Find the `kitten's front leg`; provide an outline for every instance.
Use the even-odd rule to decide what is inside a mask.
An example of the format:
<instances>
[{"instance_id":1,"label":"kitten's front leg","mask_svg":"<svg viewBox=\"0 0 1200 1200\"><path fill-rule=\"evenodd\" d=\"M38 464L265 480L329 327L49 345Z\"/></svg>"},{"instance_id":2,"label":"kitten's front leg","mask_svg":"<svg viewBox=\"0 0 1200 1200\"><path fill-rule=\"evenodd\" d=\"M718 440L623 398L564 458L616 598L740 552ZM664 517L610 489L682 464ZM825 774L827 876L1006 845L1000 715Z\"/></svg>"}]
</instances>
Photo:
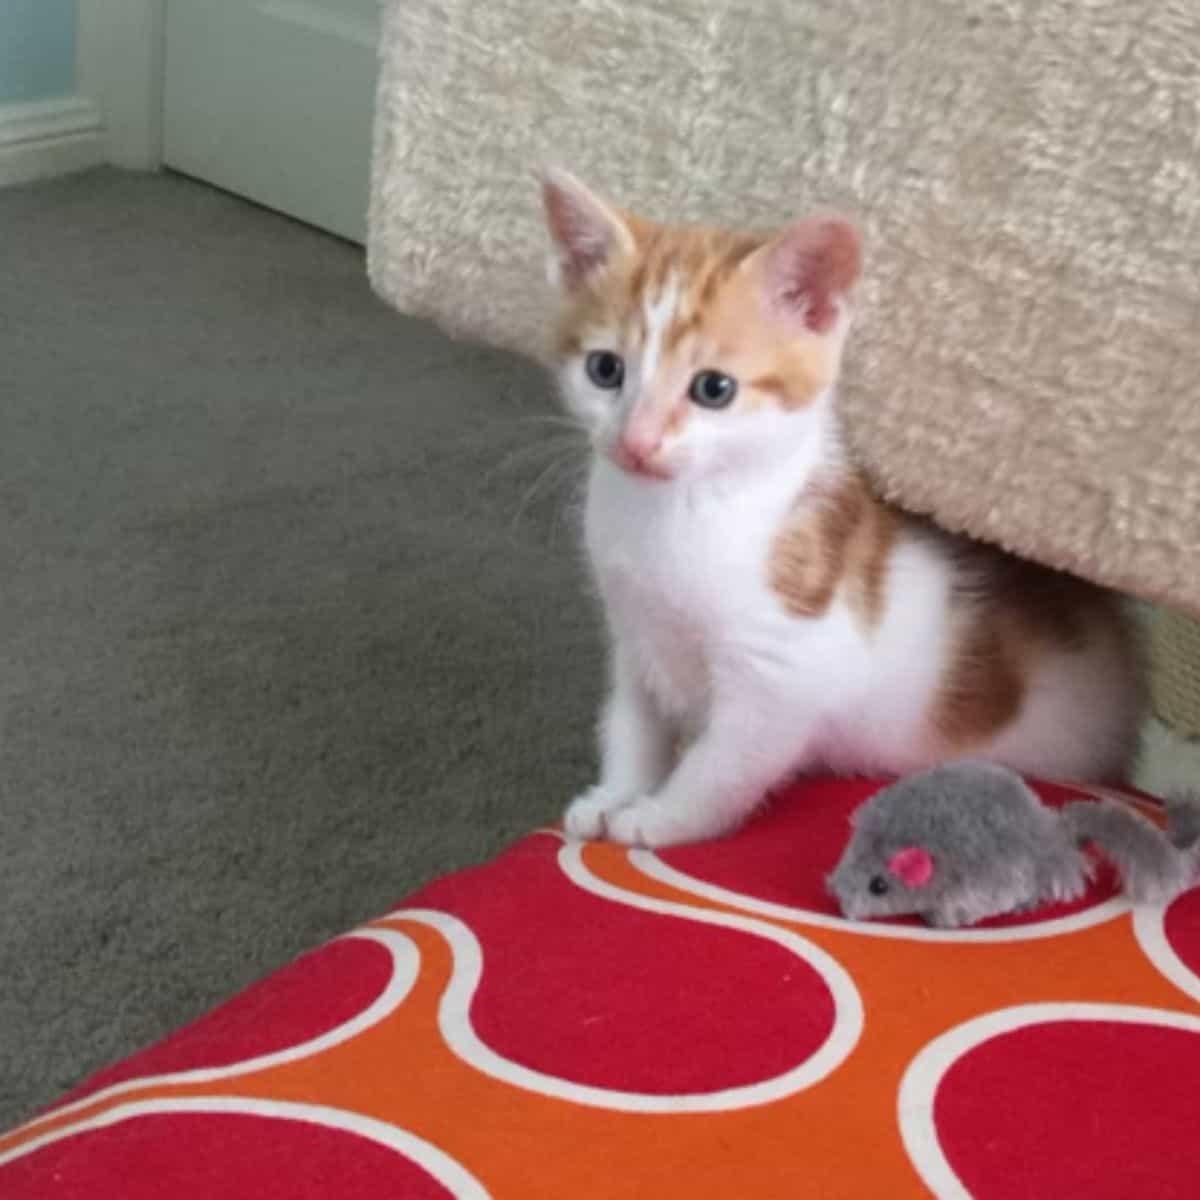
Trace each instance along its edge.
<instances>
[{"instance_id":1,"label":"kitten's front leg","mask_svg":"<svg viewBox=\"0 0 1200 1200\"><path fill-rule=\"evenodd\" d=\"M807 739L807 721L786 704L760 694L753 697L735 693L718 699L705 730L686 752L661 789L613 812L607 820L607 835L615 842L656 848L720 836L741 824L771 789L799 765Z\"/></svg>"},{"instance_id":2,"label":"kitten's front leg","mask_svg":"<svg viewBox=\"0 0 1200 1200\"><path fill-rule=\"evenodd\" d=\"M601 780L570 803L564 817L565 831L572 837L589 839L603 836L610 814L659 787L670 771L673 737L670 727L642 682L626 653L618 649L613 657L612 686L601 721Z\"/></svg>"}]
</instances>

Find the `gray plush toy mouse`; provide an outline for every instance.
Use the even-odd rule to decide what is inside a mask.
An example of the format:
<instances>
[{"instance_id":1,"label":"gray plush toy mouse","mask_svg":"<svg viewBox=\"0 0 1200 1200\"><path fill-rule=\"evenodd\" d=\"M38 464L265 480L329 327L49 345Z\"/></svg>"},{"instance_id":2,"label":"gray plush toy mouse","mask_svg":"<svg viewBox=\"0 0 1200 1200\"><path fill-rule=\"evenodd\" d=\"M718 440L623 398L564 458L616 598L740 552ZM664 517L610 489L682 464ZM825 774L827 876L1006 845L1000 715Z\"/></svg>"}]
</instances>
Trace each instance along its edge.
<instances>
[{"instance_id":1,"label":"gray plush toy mouse","mask_svg":"<svg viewBox=\"0 0 1200 1200\"><path fill-rule=\"evenodd\" d=\"M1166 903L1189 886L1200 871L1200 807L1186 800L1169 806L1166 834L1133 807L1113 800L1071 802L1061 809L1045 806L1020 776L1006 768L978 762L956 762L903 778L870 798L852 816L853 836L827 885L846 916L853 919L916 914L935 927L959 927L996 915L1032 909L1045 902L1074 900L1085 892L1094 867L1082 847L1093 844L1115 864L1127 894L1137 903Z\"/></svg>"}]
</instances>

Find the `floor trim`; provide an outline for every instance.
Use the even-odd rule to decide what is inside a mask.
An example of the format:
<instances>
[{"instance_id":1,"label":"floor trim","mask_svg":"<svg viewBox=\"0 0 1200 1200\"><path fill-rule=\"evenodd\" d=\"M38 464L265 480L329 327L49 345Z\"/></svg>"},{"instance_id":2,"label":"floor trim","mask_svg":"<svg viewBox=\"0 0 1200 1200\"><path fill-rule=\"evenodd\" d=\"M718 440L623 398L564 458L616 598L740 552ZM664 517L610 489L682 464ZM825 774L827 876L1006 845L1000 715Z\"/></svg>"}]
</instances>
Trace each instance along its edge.
<instances>
[{"instance_id":1,"label":"floor trim","mask_svg":"<svg viewBox=\"0 0 1200 1200\"><path fill-rule=\"evenodd\" d=\"M99 111L89 100L79 95L28 103L0 105L0 186L22 183L68 173L103 163L106 159L103 127Z\"/></svg>"}]
</instances>

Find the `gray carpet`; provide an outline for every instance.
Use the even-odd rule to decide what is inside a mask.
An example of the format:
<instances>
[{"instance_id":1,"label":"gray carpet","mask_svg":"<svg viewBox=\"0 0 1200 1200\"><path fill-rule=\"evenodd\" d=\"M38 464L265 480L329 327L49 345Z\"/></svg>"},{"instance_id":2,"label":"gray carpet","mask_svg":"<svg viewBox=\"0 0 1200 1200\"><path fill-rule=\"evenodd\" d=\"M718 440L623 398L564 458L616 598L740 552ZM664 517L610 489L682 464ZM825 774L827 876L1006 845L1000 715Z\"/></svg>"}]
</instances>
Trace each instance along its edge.
<instances>
[{"instance_id":1,"label":"gray carpet","mask_svg":"<svg viewBox=\"0 0 1200 1200\"><path fill-rule=\"evenodd\" d=\"M585 598L565 500L571 492L538 417L554 410L537 370L496 353L450 343L425 325L394 315L368 293L360 250L187 180L104 171L0 193L0 1088L0 1127L21 1118L94 1069L166 1033L304 949L389 906L427 878L489 855L530 826L551 817L590 770L592 717L600 676L596 612Z\"/></svg>"}]
</instances>

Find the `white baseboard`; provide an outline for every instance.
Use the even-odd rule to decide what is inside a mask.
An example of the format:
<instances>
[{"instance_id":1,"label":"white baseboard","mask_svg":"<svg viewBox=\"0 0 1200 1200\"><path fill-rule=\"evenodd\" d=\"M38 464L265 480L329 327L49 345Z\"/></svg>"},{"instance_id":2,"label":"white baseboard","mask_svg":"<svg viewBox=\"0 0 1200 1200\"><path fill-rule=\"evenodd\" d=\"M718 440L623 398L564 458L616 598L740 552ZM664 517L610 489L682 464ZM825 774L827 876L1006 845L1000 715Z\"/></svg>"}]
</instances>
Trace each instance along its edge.
<instances>
[{"instance_id":1,"label":"white baseboard","mask_svg":"<svg viewBox=\"0 0 1200 1200\"><path fill-rule=\"evenodd\" d=\"M156 170L162 165L162 122L166 0L79 0L78 46L79 50L79 91L93 100L103 119L107 160L117 166L142 170ZM198 0L181 0L186 4Z\"/></svg>"},{"instance_id":2,"label":"white baseboard","mask_svg":"<svg viewBox=\"0 0 1200 1200\"><path fill-rule=\"evenodd\" d=\"M106 161L105 138L100 114L94 105L83 96L71 96L29 103L0 105L0 186L22 183L84 169Z\"/></svg>"}]
</instances>

